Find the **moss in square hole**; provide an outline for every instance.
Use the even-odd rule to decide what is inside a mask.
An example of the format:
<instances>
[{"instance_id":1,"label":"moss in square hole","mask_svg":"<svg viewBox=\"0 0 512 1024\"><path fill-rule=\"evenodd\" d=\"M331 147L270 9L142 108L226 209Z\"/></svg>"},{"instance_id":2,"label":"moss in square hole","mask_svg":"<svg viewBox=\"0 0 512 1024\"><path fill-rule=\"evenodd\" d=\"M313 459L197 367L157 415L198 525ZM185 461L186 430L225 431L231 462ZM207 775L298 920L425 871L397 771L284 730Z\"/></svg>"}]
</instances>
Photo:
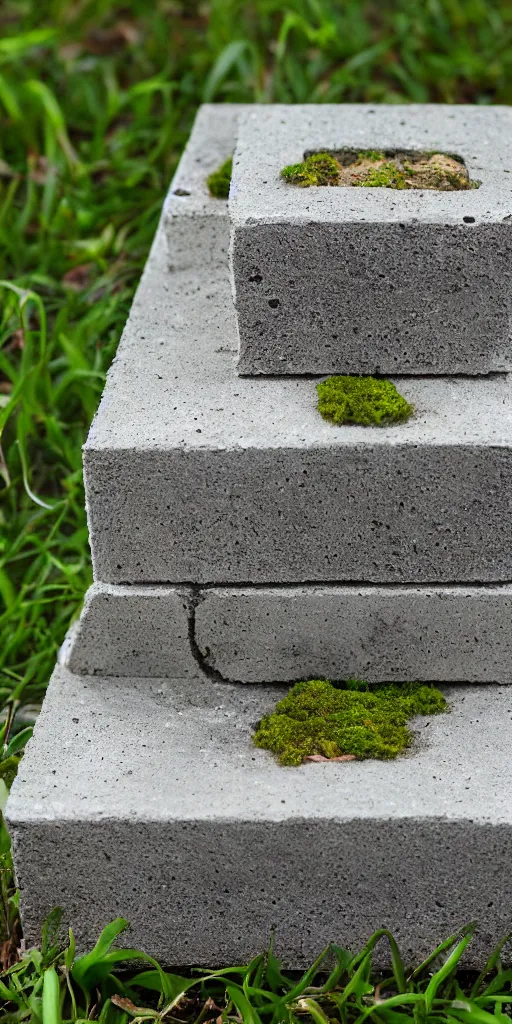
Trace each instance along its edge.
<instances>
[{"instance_id":1,"label":"moss in square hole","mask_svg":"<svg viewBox=\"0 0 512 1024\"><path fill-rule=\"evenodd\" d=\"M418 189L448 191L468 190L479 187L480 182L470 180L467 168L459 158L441 153L386 153L376 150L365 150L360 152L346 151L334 154L326 152L310 154L300 163L283 168L281 175L288 183L302 187L319 186L363 187L378 187L398 189Z\"/></svg>"}]
</instances>

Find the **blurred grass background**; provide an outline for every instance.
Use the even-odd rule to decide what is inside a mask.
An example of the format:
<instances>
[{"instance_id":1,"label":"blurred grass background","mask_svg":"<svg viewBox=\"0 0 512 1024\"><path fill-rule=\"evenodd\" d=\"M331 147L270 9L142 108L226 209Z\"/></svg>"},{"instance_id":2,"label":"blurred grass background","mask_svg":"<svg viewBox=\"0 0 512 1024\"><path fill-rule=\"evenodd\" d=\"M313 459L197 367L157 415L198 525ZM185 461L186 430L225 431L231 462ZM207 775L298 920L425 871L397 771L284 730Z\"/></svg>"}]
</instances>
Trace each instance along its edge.
<instances>
[{"instance_id":1,"label":"blurred grass background","mask_svg":"<svg viewBox=\"0 0 512 1024\"><path fill-rule=\"evenodd\" d=\"M486 0L294 0L212 0L208 3L150 0L2 0L0 11L0 245L1 250L0 383L0 701L11 712L39 704L63 636L91 578L81 471L81 445L98 401L157 222L162 199L200 101L510 103L512 96L512 9L509 3Z\"/></svg>"}]
</instances>

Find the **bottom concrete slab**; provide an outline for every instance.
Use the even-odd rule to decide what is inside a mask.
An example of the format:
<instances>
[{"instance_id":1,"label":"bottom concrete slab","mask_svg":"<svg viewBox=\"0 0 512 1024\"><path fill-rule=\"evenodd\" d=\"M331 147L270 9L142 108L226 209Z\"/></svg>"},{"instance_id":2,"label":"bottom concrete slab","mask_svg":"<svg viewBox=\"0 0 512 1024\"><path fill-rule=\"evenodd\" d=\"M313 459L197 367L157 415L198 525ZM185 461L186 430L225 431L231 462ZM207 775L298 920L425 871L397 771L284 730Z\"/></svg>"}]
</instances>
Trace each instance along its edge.
<instances>
[{"instance_id":1,"label":"bottom concrete slab","mask_svg":"<svg viewBox=\"0 0 512 1024\"><path fill-rule=\"evenodd\" d=\"M37 942L44 917L54 905L61 905L82 951L109 919L124 914L132 924L125 940L172 964L221 964L246 960L265 947L275 926L277 950L288 967L305 967L330 939L355 949L380 925L392 928L408 961L424 955L441 939L472 918L480 920L479 940L470 948L469 963L480 966L494 941L510 930L512 915L512 758L512 688L492 686L446 688L452 713L418 722L415 747L398 761L309 765L296 769L281 769L267 753L253 749L252 726L272 704L283 688L177 680L160 681L77 677L58 667L8 804L7 816L13 837L26 941Z\"/></svg>"}]
</instances>

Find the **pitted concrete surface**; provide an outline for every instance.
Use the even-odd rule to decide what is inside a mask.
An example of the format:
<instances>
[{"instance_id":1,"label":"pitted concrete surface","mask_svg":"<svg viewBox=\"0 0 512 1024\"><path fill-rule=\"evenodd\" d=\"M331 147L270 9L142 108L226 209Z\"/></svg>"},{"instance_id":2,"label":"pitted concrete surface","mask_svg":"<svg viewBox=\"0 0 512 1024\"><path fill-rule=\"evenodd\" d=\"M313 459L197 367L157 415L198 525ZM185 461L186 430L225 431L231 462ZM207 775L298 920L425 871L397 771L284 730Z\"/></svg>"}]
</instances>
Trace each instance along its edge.
<instances>
[{"instance_id":1,"label":"pitted concrete surface","mask_svg":"<svg viewBox=\"0 0 512 1024\"><path fill-rule=\"evenodd\" d=\"M451 714L416 721L416 744L407 756L393 762L359 762L281 769L270 755L251 746L254 723L272 707L283 688L258 686L241 689L225 684L76 677L59 667L54 674L42 712L9 799L7 817L13 835L26 941L37 941L44 916L57 903L77 934L79 950L91 945L106 920L122 914L132 922L124 941L174 964L244 961L267 946L272 925L277 927L277 950L288 967L304 967L330 939L356 949L376 927L387 925L396 933L407 959L417 960L468 919L479 918L479 939L470 949L470 964L480 967L494 942L510 928L510 868L512 861L511 783L512 693L509 687L448 687Z\"/></svg>"},{"instance_id":2,"label":"pitted concrete surface","mask_svg":"<svg viewBox=\"0 0 512 1024\"><path fill-rule=\"evenodd\" d=\"M249 106L240 120L230 203L230 209L234 224L257 221L306 224L313 220L330 222L334 213L343 215L344 219L370 223L399 221L401 214L420 223L460 224L464 215L473 215L480 221L501 223L503 218L512 212L512 110L506 106L490 107L448 104L343 104L293 105L273 104ZM279 176L284 165L301 161L306 151L323 151L350 149L441 151L462 157L472 179L483 182L479 189L460 192L421 191L366 188L324 188L292 189ZM240 175L247 172L252 167L251 189L240 190Z\"/></svg>"},{"instance_id":3,"label":"pitted concrete surface","mask_svg":"<svg viewBox=\"0 0 512 1024\"><path fill-rule=\"evenodd\" d=\"M61 651L60 663L78 674L117 676L208 678L241 683L290 682L306 678L364 678L371 682L416 680L450 682L512 682L512 586L306 586L218 588L185 588L94 584L88 591L80 619L72 628Z\"/></svg>"},{"instance_id":4,"label":"pitted concrete surface","mask_svg":"<svg viewBox=\"0 0 512 1024\"><path fill-rule=\"evenodd\" d=\"M194 613L194 637L205 666L219 673L224 679L251 683L316 678L344 679L362 678L371 682L416 680L446 682L512 682L512 587L508 585L492 587L389 587L332 587L216 588L203 591Z\"/></svg>"},{"instance_id":5,"label":"pitted concrete surface","mask_svg":"<svg viewBox=\"0 0 512 1024\"><path fill-rule=\"evenodd\" d=\"M166 587L121 587L95 583L88 591L80 618L74 627L62 652L62 659L71 671L82 674L115 676L198 677L200 669L192 653L189 638L189 623L192 603L190 591Z\"/></svg>"},{"instance_id":6,"label":"pitted concrete surface","mask_svg":"<svg viewBox=\"0 0 512 1024\"><path fill-rule=\"evenodd\" d=\"M445 105L385 105L257 106L240 118L229 207L232 220L232 269L240 335L240 373L360 373L475 374L512 369L510 260L512 253L512 113L508 107L489 108ZM439 151L460 156L480 188L457 192L398 190L382 188L295 188L279 178L282 167L303 160L305 153L328 149Z\"/></svg>"},{"instance_id":7,"label":"pitted concrete surface","mask_svg":"<svg viewBox=\"0 0 512 1024\"><path fill-rule=\"evenodd\" d=\"M317 414L315 381L291 379L240 379L235 372L236 326L229 285L224 271L213 268L172 274L168 272L164 236L159 232L84 450L87 499L95 578L103 582L224 584L364 581L369 582L495 582L512 580L512 392L510 376L470 380L462 378L402 379L398 385L417 411L407 424L385 428L333 427Z\"/></svg>"}]
</instances>

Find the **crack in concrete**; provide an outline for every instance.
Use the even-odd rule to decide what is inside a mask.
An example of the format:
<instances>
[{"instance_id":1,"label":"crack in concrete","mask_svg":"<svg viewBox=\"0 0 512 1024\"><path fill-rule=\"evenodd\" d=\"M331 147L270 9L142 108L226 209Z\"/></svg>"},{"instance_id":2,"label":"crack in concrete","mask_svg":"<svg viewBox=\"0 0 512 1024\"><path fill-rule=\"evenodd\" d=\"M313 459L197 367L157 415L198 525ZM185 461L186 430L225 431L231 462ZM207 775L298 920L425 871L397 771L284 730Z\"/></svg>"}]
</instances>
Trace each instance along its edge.
<instances>
[{"instance_id":1,"label":"crack in concrete","mask_svg":"<svg viewBox=\"0 0 512 1024\"><path fill-rule=\"evenodd\" d=\"M194 586L190 586L188 590L183 595L187 604L188 630L188 637L191 653L201 672L210 680L215 682L229 684L242 681L238 680L232 680L225 677L217 670L211 662L212 655L209 647L202 651L197 641L196 630L196 609L205 599L207 595L200 587Z\"/></svg>"},{"instance_id":2,"label":"crack in concrete","mask_svg":"<svg viewBox=\"0 0 512 1024\"><path fill-rule=\"evenodd\" d=\"M208 596L208 591L198 586L191 586L181 593L187 605L188 629L188 637L191 653L201 672L211 681L228 685L255 685L261 686L280 685L284 687L291 687L297 683L310 679L311 675L284 681L280 680L278 684L273 680L260 681L247 684L240 678L236 679L225 677L213 664L213 653L207 646L204 651L200 648L197 638L197 626L196 611L198 607Z\"/></svg>"}]
</instances>

